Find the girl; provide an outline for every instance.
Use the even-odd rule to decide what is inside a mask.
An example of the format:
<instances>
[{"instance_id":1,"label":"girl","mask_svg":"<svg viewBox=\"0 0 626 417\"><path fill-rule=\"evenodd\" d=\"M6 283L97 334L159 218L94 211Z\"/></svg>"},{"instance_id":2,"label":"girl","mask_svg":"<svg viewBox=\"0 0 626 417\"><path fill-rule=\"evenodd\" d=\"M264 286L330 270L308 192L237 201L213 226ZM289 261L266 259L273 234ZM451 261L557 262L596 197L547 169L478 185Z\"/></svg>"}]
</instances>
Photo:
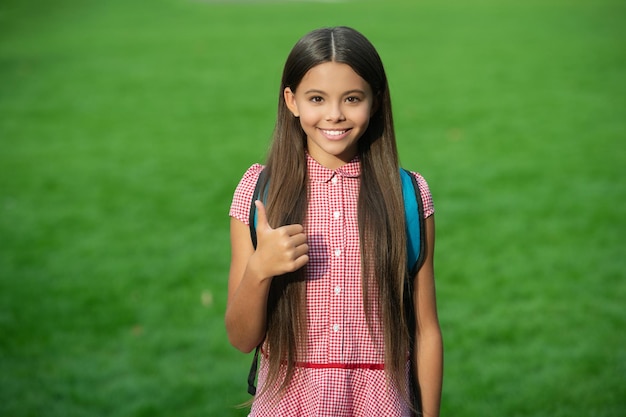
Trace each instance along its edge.
<instances>
[{"instance_id":1,"label":"girl","mask_svg":"<svg viewBox=\"0 0 626 417\"><path fill-rule=\"evenodd\" d=\"M404 317L404 288L407 266L405 219L388 84L380 57L369 41L354 29L340 27L316 30L303 37L293 48L284 66L274 138L265 167L255 164L245 173L234 194L230 212L232 253L225 323L230 342L246 354L262 343L258 393L252 403L251 417L280 416L407 416L420 412L425 416L438 416L442 379L442 339L436 311L433 261L435 232L432 200L425 180L414 172L423 196L426 236L426 255L424 264L413 278L413 317ZM257 247L252 245L249 226L250 204L257 207ZM254 190L262 170L263 201L252 202ZM415 334L409 334L407 320L416 319Z\"/></svg>"}]
</instances>

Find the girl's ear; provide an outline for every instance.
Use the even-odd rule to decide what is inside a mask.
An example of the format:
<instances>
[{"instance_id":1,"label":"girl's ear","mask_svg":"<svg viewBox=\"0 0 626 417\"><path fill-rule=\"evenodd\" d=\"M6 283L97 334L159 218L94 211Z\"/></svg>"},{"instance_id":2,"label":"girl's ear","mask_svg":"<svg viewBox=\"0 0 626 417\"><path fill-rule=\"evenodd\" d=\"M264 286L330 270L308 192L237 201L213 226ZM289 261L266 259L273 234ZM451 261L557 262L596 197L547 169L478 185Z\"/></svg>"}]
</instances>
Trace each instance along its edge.
<instances>
[{"instance_id":1,"label":"girl's ear","mask_svg":"<svg viewBox=\"0 0 626 417\"><path fill-rule=\"evenodd\" d=\"M286 87L284 90L284 99L287 107L297 119L298 116L299 118L299 114L296 101L294 92L292 91L290 87Z\"/></svg>"}]
</instances>

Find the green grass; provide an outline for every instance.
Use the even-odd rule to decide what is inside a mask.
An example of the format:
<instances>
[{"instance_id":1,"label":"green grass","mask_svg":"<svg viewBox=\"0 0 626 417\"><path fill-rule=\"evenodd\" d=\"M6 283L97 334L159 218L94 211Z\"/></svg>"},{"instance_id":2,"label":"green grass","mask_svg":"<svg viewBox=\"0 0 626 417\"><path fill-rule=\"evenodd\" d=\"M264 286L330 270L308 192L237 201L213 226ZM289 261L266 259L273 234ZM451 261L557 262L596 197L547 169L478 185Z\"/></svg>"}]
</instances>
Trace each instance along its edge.
<instances>
[{"instance_id":1,"label":"green grass","mask_svg":"<svg viewBox=\"0 0 626 417\"><path fill-rule=\"evenodd\" d=\"M229 347L223 326L229 258L227 213L234 188L247 166L263 159L273 125L280 74L287 52L300 35L317 26L348 24L361 30L378 46L390 78L402 165L423 172L435 196L438 229L437 274L440 317L446 345L443 416L622 416L626 414L626 274L624 206L626 202L626 5L620 1L557 0L520 2L490 0L354 2L323 3L279 1L221 2L172 0L107 2L64 0L55 2L4 0L0 5L0 416L246 416L233 406L248 399L245 382L250 358Z\"/></svg>"}]
</instances>

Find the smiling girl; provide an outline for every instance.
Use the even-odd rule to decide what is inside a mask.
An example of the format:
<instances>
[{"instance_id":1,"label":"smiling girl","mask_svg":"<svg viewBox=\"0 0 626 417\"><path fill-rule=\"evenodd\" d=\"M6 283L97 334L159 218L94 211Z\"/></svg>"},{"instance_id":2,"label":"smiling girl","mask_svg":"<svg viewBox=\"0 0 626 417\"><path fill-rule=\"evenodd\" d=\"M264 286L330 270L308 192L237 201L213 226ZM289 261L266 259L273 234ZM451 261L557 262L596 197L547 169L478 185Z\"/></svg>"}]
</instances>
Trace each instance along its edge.
<instances>
[{"instance_id":1,"label":"smiling girl","mask_svg":"<svg viewBox=\"0 0 626 417\"><path fill-rule=\"evenodd\" d=\"M374 47L362 34L348 27L318 29L304 36L293 48L285 64L279 96L279 107L273 142L265 166L255 164L247 170L235 192L231 208L231 262L225 323L231 344L246 353L261 345L261 360L257 393L252 404L251 417L335 416L438 416L441 394L443 351L441 334L437 316L434 277L434 210L428 186L421 175L412 173L421 190L426 234L426 260L412 279L413 317L405 316L404 283L408 274L404 207L388 85L383 65ZM257 205L256 248L251 241L249 222L251 204ZM259 181L264 201L253 201L254 190ZM416 321L415 332L410 335L408 321Z\"/></svg>"}]
</instances>

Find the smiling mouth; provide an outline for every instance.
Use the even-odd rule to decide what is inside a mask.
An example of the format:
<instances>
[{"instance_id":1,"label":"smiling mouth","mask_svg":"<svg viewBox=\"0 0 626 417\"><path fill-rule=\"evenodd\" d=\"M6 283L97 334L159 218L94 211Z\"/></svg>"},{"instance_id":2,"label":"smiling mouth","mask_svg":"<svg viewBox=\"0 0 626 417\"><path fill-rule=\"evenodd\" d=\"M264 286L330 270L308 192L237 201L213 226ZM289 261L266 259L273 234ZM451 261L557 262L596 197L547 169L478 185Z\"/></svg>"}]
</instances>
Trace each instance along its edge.
<instances>
[{"instance_id":1,"label":"smiling mouth","mask_svg":"<svg viewBox=\"0 0 626 417\"><path fill-rule=\"evenodd\" d=\"M335 130L331 130L321 129L319 130L326 136L330 138L339 138L343 136L347 133L348 133L350 129Z\"/></svg>"}]
</instances>

